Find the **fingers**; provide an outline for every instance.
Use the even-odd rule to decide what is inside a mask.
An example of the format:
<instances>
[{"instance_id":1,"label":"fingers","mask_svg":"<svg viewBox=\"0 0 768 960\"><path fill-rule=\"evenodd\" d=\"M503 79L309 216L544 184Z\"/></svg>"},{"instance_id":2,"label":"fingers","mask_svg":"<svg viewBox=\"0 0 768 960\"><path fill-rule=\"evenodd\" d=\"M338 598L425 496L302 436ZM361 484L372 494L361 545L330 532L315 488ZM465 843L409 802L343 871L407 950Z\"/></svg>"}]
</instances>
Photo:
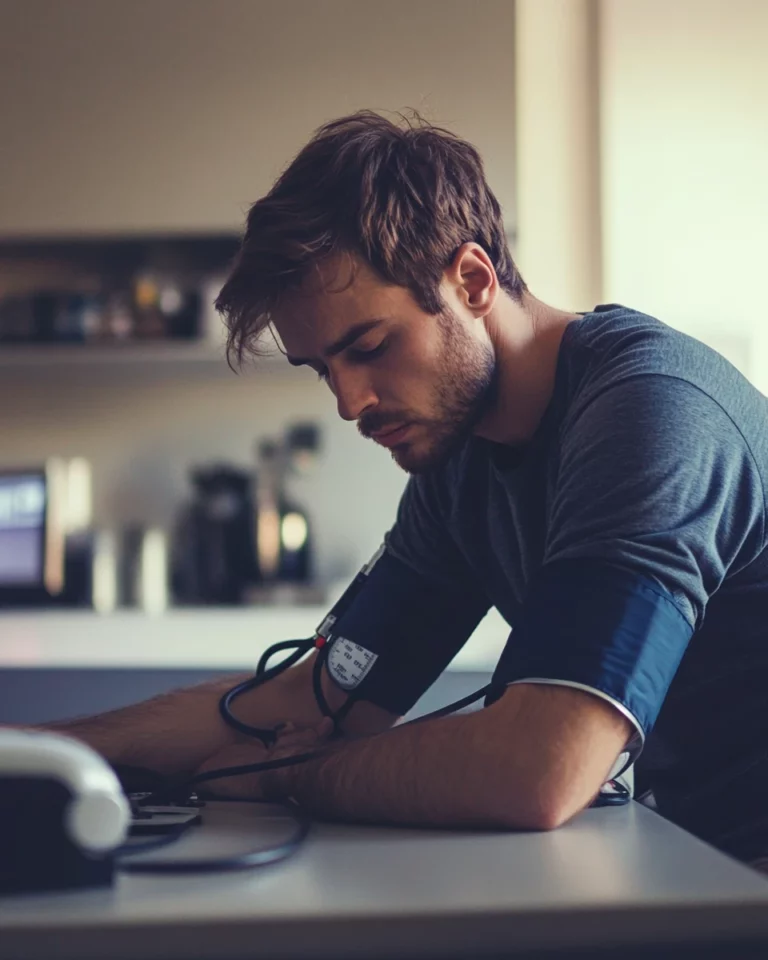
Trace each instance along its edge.
<instances>
[{"instance_id":1,"label":"fingers","mask_svg":"<svg viewBox=\"0 0 768 960\"><path fill-rule=\"evenodd\" d=\"M289 721L275 726L277 740L269 750L256 739L228 746L207 759L196 773L201 774L228 767L257 764L305 753L313 753L325 745L333 734L334 725L330 718L324 718L319 723L311 726L299 725ZM204 792L216 795L256 799L264 797L267 771L258 773L242 774L206 782L202 788Z\"/></svg>"},{"instance_id":2,"label":"fingers","mask_svg":"<svg viewBox=\"0 0 768 960\"><path fill-rule=\"evenodd\" d=\"M333 735L335 727L334 721L328 717L324 717L318 726L317 725L318 734L324 738L328 738Z\"/></svg>"},{"instance_id":3,"label":"fingers","mask_svg":"<svg viewBox=\"0 0 768 960\"><path fill-rule=\"evenodd\" d=\"M209 757L195 773L202 774L225 768L265 762L268 758L268 751L259 741L253 740L247 743L228 746ZM199 786L203 793L218 796L259 799L262 795L262 787L258 773L232 776L204 782Z\"/></svg>"},{"instance_id":4,"label":"fingers","mask_svg":"<svg viewBox=\"0 0 768 960\"><path fill-rule=\"evenodd\" d=\"M310 728L311 729L289 730L279 735L276 742L270 752L270 756L275 757L304 752L310 752L320 747L328 740L329 734Z\"/></svg>"},{"instance_id":5,"label":"fingers","mask_svg":"<svg viewBox=\"0 0 768 960\"><path fill-rule=\"evenodd\" d=\"M332 732L334 725L333 720L329 717L323 717L318 723L310 724L297 724L292 721L286 721L278 724L273 728L277 734L281 736L285 734L303 731L314 731L319 734Z\"/></svg>"},{"instance_id":6,"label":"fingers","mask_svg":"<svg viewBox=\"0 0 768 960\"><path fill-rule=\"evenodd\" d=\"M320 745L329 739L333 733L334 729L333 721L329 718L324 718L319 724L308 726L300 726L291 722L287 722L276 727L277 739L274 749L287 749L295 747L304 747L310 745Z\"/></svg>"},{"instance_id":7,"label":"fingers","mask_svg":"<svg viewBox=\"0 0 768 960\"><path fill-rule=\"evenodd\" d=\"M267 749L259 742L254 740L244 744L231 745L215 753L204 762L199 769L197 773L203 773L208 771L225 767L238 766L243 764L264 762L267 758Z\"/></svg>"}]
</instances>

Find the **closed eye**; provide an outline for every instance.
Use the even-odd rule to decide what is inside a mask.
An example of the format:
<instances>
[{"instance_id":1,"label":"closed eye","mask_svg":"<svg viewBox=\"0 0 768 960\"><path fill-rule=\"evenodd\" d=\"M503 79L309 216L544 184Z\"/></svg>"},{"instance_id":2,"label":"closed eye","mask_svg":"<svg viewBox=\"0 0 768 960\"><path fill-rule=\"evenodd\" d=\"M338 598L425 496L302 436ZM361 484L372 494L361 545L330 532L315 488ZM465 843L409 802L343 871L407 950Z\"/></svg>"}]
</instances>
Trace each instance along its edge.
<instances>
[{"instance_id":1,"label":"closed eye","mask_svg":"<svg viewBox=\"0 0 768 960\"><path fill-rule=\"evenodd\" d=\"M354 362L359 363L363 363L370 362L384 354L388 348L390 342L386 338L374 348L367 350L356 348L350 348L347 352L347 357ZM327 367L323 367L319 369L315 368L319 380L328 382L329 378L329 371Z\"/></svg>"},{"instance_id":2,"label":"closed eye","mask_svg":"<svg viewBox=\"0 0 768 960\"><path fill-rule=\"evenodd\" d=\"M372 360L382 355L387 349L389 344L386 338L375 347L369 350L363 350L358 348L348 349L348 356L355 361L364 363Z\"/></svg>"}]
</instances>

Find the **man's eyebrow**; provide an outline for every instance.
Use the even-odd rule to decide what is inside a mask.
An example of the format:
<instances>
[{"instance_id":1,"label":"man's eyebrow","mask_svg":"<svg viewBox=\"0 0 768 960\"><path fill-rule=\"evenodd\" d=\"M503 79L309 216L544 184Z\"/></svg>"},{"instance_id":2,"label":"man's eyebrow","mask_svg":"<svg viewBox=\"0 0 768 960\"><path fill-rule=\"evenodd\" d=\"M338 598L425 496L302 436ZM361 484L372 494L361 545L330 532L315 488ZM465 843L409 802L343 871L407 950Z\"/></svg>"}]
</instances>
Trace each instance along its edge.
<instances>
[{"instance_id":1,"label":"man's eyebrow","mask_svg":"<svg viewBox=\"0 0 768 960\"><path fill-rule=\"evenodd\" d=\"M385 318L376 318L370 320L361 322L352 326L345 334L325 349L323 356L327 358L339 354L366 333L383 322ZM310 358L303 358L293 357L286 354L286 358L291 365L298 366L310 364L314 361Z\"/></svg>"}]
</instances>

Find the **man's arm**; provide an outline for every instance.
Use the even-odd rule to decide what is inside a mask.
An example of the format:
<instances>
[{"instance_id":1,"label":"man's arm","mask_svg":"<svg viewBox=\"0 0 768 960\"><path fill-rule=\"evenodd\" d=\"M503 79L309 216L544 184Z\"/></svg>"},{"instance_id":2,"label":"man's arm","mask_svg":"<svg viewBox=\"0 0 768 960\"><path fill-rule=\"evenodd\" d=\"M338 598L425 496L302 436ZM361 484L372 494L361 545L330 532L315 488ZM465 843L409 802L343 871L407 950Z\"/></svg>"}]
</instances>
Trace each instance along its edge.
<instances>
[{"instance_id":1,"label":"man's arm","mask_svg":"<svg viewBox=\"0 0 768 960\"><path fill-rule=\"evenodd\" d=\"M317 760L262 775L261 787L269 797L292 797L317 817L354 821L525 829L552 829L565 822L592 802L633 732L631 725L616 709L595 696L570 688L519 683L508 688L503 697L486 710L398 727L383 734L340 745ZM254 793L254 781L242 778L241 789Z\"/></svg>"},{"instance_id":2,"label":"man's arm","mask_svg":"<svg viewBox=\"0 0 768 960\"><path fill-rule=\"evenodd\" d=\"M114 764L139 766L167 775L192 774L209 757L239 743L247 743L249 738L228 726L219 715L218 702L224 693L250 675L233 676L165 694L143 702L96 716L69 720L44 726L84 741ZM253 726L271 728L281 722L291 721L298 726L317 724L321 719L312 688L312 671L315 658L314 654L284 673L236 699L233 709L238 718ZM359 703L352 708L343 725L344 732L356 735L375 733L387 729L398 718L371 704ZM323 688L332 709L339 710L347 696L324 675Z\"/></svg>"}]
</instances>

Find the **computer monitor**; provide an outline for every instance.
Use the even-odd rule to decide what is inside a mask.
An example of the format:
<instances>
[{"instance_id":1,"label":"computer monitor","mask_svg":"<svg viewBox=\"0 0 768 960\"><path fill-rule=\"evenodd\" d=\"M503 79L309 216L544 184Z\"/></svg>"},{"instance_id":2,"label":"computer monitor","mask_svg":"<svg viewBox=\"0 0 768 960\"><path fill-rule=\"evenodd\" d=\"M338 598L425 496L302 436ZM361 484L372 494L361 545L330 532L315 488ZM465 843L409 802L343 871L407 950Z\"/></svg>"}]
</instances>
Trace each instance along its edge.
<instances>
[{"instance_id":1,"label":"computer monitor","mask_svg":"<svg viewBox=\"0 0 768 960\"><path fill-rule=\"evenodd\" d=\"M0 604L7 605L26 601L33 602L57 595L61 590L63 581L63 544L61 526L57 521L56 494L57 482L49 466L26 469L0 470Z\"/></svg>"}]
</instances>

